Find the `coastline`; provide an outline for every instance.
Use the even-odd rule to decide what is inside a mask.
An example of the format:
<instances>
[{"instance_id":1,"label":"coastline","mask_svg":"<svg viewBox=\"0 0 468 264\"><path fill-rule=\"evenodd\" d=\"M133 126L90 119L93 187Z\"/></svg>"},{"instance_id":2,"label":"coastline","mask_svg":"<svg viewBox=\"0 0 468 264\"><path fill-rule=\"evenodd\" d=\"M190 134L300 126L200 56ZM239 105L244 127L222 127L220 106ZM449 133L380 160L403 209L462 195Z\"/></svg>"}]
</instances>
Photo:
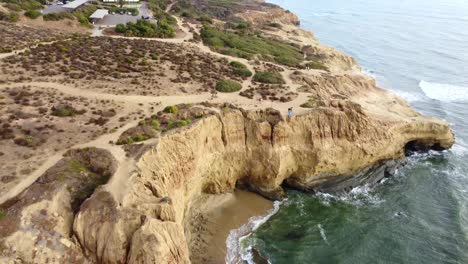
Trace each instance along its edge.
<instances>
[{"instance_id":1,"label":"coastline","mask_svg":"<svg viewBox=\"0 0 468 264\"><path fill-rule=\"evenodd\" d=\"M253 219L261 218L273 209L273 202L264 198L257 194L250 192L237 189L232 193L216 195L203 195L195 202L198 210L195 219L191 224L191 229L198 232L192 232L193 236L189 245L189 249L191 249L193 263L225 263L229 248L228 243L234 241L229 241L231 233L236 230L242 228ZM232 238L239 238L237 235ZM247 228L245 231L251 231ZM240 233L241 236L246 233Z\"/></svg>"},{"instance_id":2,"label":"coastline","mask_svg":"<svg viewBox=\"0 0 468 264\"><path fill-rule=\"evenodd\" d=\"M232 232L240 231L239 239L258 226L254 219L266 219L274 213L272 202L260 196L282 194L283 181L287 185L308 191L323 187L323 183L339 176L350 178L369 164L345 164L353 162L352 158L345 156L335 158L334 149L349 150L366 157L382 152L376 146L366 145L366 139L384 140L387 134L379 130L380 123L375 123L375 130L364 131L372 120L367 118L359 106L362 102L368 113L384 116L385 121L414 118L418 117L402 103L401 115L388 116L387 109L377 109L381 101L385 107L393 100L393 95L375 92L374 99L352 90L348 95L354 102L335 100L334 95L324 92L324 97L331 101L324 105L329 111L323 111L321 120L313 120L314 116L298 116L291 121L276 120L274 113L243 112L238 109L223 109L217 117L207 118L180 133L162 136L157 145L136 160L139 171L136 177L128 171L118 174L122 176L131 175L119 188L98 189L84 205L76 218L73 228L82 246L98 257L111 261L143 255L149 259L154 256L170 256L181 263L188 257L194 263L224 263ZM396 138L394 149L383 149L386 153L382 158L391 159L401 157L406 144L412 142L434 146L439 140L450 146L450 135L444 136L445 126L437 123L440 130L438 135L433 137L429 128L424 125L412 127L403 123L393 129L397 131L407 129L418 135L414 138L422 142L416 142L412 136ZM90 230L92 219L104 219L98 214L103 210L99 206L107 202L103 208L111 209L116 219L126 219L122 221L107 220L100 227L116 230L113 238L117 249L122 244L131 248L129 252L123 252L121 256L110 249L102 252L92 252L96 248L88 242L95 239L96 243L109 240L98 238L102 230ZM338 70L327 75L320 73L324 91L328 89L325 85L329 78L340 78L332 74L343 74L342 83L349 82L344 73L363 74L358 65L353 65L353 59L343 54L338 57L331 56L330 63ZM312 33L298 26L287 25L288 29L301 31L298 43L311 36L309 41L302 44L317 43ZM160 235L169 234L165 245L149 242L146 235ZM234 188L239 181L246 181L258 193L241 191ZM289 69L283 73L289 80L288 85L299 86L300 79L288 78L295 74ZM318 153L325 154L320 168L311 157ZM343 122L362 126L357 129L352 125L348 131L338 130ZM351 88L373 88L372 84L360 81ZM118 231L128 232L129 240L121 239ZM314 149L316 141L320 146L332 146L332 148ZM293 140L306 138L302 135L313 135L310 141ZM319 171L314 175L305 175L317 167ZM322 47L325 52L331 52L334 48ZM341 157L344 164L335 166L336 159L339 164ZM130 191L124 192L122 186L129 187ZM295 35L282 33L284 38ZM362 142L355 143L357 138L362 137ZM297 134L298 128L307 128ZM135 230L126 229L133 224ZM175 143L185 142L183 147ZM325 125L320 121L326 119ZM120 179L115 176L111 180ZM194 135L200 136L193 140Z\"/></svg>"}]
</instances>

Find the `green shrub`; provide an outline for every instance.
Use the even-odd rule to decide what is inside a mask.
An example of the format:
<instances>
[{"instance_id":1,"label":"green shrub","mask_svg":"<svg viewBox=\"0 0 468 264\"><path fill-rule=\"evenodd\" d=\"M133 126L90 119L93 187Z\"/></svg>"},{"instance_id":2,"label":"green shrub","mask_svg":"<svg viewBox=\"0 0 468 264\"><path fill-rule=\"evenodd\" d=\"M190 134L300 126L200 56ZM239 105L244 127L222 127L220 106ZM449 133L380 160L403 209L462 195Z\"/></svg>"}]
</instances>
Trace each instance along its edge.
<instances>
[{"instance_id":1,"label":"green shrub","mask_svg":"<svg viewBox=\"0 0 468 264\"><path fill-rule=\"evenodd\" d=\"M243 64L243 63L236 61L232 61L228 64L232 67L235 68L243 69L247 68L246 65Z\"/></svg>"},{"instance_id":2,"label":"green shrub","mask_svg":"<svg viewBox=\"0 0 468 264\"><path fill-rule=\"evenodd\" d=\"M175 25L178 21L172 16L166 12L165 13L165 9L167 6L171 1L172 0L149 0L148 8L152 11L153 15L154 18L159 21L164 21L171 25Z\"/></svg>"},{"instance_id":3,"label":"green shrub","mask_svg":"<svg viewBox=\"0 0 468 264\"><path fill-rule=\"evenodd\" d=\"M235 28L238 29L246 29L250 27L250 24L247 22L241 22L237 24Z\"/></svg>"},{"instance_id":4,"label":"green shrub","mask_svg":"<svg viewBox=\"0 0 468 264\"><path fill-rule=\"evenodd\" d=\"M125 33L126 31L126 26L123 24L117 24L115 28L116 32L121 33Z\"/></svg>"},{"instance_id":5,"label":"green shrub","mask_svg":"<svg viewBox=\"0 0 468 264\"><path fill-rule=\"evenodd\" d=\"M180 127L188 125L192 123L193 122L189 119L184 119L186 120L181 120L177 122L177 126Z\"/></svg>"},{"instance_id":6,"label":"green shrub","mask_svg":"<svg viewBox=\"0 0 468 264\"><path fill-rule=\"evenodd\" d=\"M163 111L166 113L177 113L179 111L177 107L178 106L169 106L165 107Z\"/></svg>"},{"instance_id":7,"label":"green shrub","mask_svg":"<svg viewBox=\"0 0 468 264\"><path fill-rule=\"evenodd\" d=\"M252 76L252 72L249 69L245 68L246 69L242 68L234 68L233 71L234 74L239 76L242 77L248 77Z\"/></svg>"},{"instance_id":8,"label":"green shrub","mask_svg":"<svg viewBox=\"0 0 468 264\"><path fill-rule=\"evenodd\" d=\"M57 21L67 19L73 20L74 18L75 17L71 14L66 12L62 12L58 13L52 13L43 15L43 19L46 21Z\"/></svg>"},{"instance_id":9,"label":"green shrub","mask_svg":"<svg viewBox=\"0 0 468 264\"><path fill-rule=\"evenodd\" d=\"M6 7L10 9L18 12L21 10L34 10L43 8L43 4L45 4L45 1L29 0L1 0L1 2L7 3Z\"/></svg>"},{"instance_id":10,"label":"green shrub","mask_svg":"<svg viewBox=\"0 0 468 264\"><path fill-rule=\"evenodd\" d=\"M5 13L0 11L0 21L13 22L17 22L19 19L19 14L15 12Z\"/></svg>"},{"instance_id":11,"label":"green shrub","mask_svg":"<svg viewBox=\"0 0 468 264\"><path fill-rule=\"evenodd\" d=\"M81 7L80 7L73 12L73 14L77 19L80 23L81 25L92 28L92 25L89 19L89 16L95 12L98 8L96 5L91 4L89 5L85 5Z\"/></svg>"},{"instance_id":12,"label":"green shrub","mask_svg":"<svg viewBox=\"0 0 468 264\"><path fill-rule=\"evenodd\" d=\"M27 11L23 14L27 17L32 18L30 19L35 19L42 15L41 12L40 12L36 10L29 10Z\"/></svg>"},{"instance_id":13,"label":"green shrub","mask_svg":"<svg viewBox=\"0 0 468 264\"><path fill-rule=\"evenodd\" d=\"M2 210L0 208L0 220L4 219L6 217L6 213Z\"/></svg>"},{"instance_id":14,"label":"green shrub","mask_svg":"<svg viewBox=\"0 0 468 264\"><path fill-rule=\"evenodd\" d=\"M249 59L253 59L255 56L259 56L262 60L276 62L284 65L296 67L300 65L304 59L301 51L296 47L284 42L277 40L265 38L254 34L243 34L235 32L226 31L222 31L206 25L205 24L201 32L201 37L204 44L223 54Z\"/></svg>"},{"instance_id":15,"label":"green shrub","mask_svg":"<svg viewBox=\"0 0 468 264\"><path fill-rule=\"evenodd\" d=\"M151 125L154 129L159 130L160 128L160 122L157 120L152 120L151 123Z\"/></svg>"},{"instance_id":16,"label":"green shrub","mask_svg":"<svg viewBox=\"0 0 468 264\"><path fill-rule=\"evenodd\" d=\"M306 63L305 66L311 69L313 69L329 71L328 67L327 67L321 63L316 61L313 61Z\"/></svg>"},{"instance_id":17,"label":"green shrub","mask_svg":"<svg viewBox=\"0 0 468 264\"><path fill-rule=\"evenodd\" d=\"M257 71L253 78L254 81L267 84L284 84L285 82L283 78L280 73L276 72L263 72L259 71L258 73Z\"/></svg>"},{"instance_id":18,"label":"green shrub","mask_svg":"<svg viewBox=\"0 0 468 264\"><path fill-rule=\"evenodd\" d=\"M150 21L142 19L138 19L136 23L132 22L128 22L126 25L120 24L115 27L116 32L123 33L127 36L132 36L152 38L169 38L175 36L175 30L165 21L158 21L158 24L151 23Z\"/></svg>"},{"instance_id":19,"label":"green shrub","mask_svg":"<svg viewBox=\"0 0 468 264\"><path fill-rule=\"evenodd\" d=\"M52 111L52 115L60 117L68 117L76 115L74 109L68 108L60 108L62 109L58 109L53 112Z\"/></svg>"},{"instance_id":20,"label":"green shrub","mask_svg":"<svg viewBox=\"0 0 468 264\"><path fill-rule=\"evenodd\" d=\"M235 81L229 80L220 80L216 85L216 90L220 92L224 92L227 93L240 91L242 89L242 85L239 83Z\"/></svg>"},{"instance_id":21,"label":"green shrub","mask_svg":"<svg viewBox=\"0 0 468 264\"><path fill-rule=\"evenodd\" d=\"M252 72L243 64L239 62L235 61L233 61L228 64L231 66L233 74L234 74L241 77L248 77L252 76Z\"/></svg>"},{"instance_id":22,"label":"green shrub","mask_svg":"<svg viewBox=\"0 0 468 264\"><path fill-rule=\"evenodd\" d=\"M213 22L212 18L210 16L206 15L203 15L199 17L198 20L203 23L205 23L212 24Z\"/></svg>"}]
</instances>

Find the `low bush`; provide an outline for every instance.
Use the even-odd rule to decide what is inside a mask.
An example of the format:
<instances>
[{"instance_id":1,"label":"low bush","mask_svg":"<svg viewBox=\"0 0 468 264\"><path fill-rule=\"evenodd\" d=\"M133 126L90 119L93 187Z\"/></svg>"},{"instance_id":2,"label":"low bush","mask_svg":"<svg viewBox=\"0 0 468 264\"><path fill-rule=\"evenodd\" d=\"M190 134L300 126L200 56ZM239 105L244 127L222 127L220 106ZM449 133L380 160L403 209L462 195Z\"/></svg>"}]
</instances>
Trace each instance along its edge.
<instances>
[{"instance_id":1,"label":"low bush","mask_svg":"<svg viewBox=\"0 0 468 264\"><path fill-rule=\"evenodd\" d=\"M5 13L0 11L0 21L13 22L17 22L19 19L19 14L15 12Z\"/></svg>"},{"instance_id":2,"label":"low bush","mask_svg":"<svg viewBox=\"0 0 468 264\"><path fill-rule=\"evenodd\" d=\"M26 10L33 10L42 8L45 3L45 1L30 0L3 0L0 2L4 2L7 3L7 8L17 11L21 11L17 9Z\"/></svg>"},{"instance_id":3,"label":"low bush","mask_svg":"<svg viewBox=\"0 0 468 264\"><path fill-rule=\"evenodd\" d=\"M236 75L242 77L250 77L252 76L252 72L249 69L245 68L246 69L242 68L234 68L232 72Z\"/></svg>"},{"instance_id":4,"label":"low bush","mask_svg":"<svg viewBox=\"0 0 468 264\"><path fill-rule=\"evenodd\" d=\"M27 17L32 18L30 19L35 19L42 15L41 12L40 12L36 10L29 10L27 11L23 14Z\"/></svg>"},{"instance_id":5,"label":"low bush","mask_svg":"<svg viewBox=\"0 0 468 264\"><path fill-rule=\"evenodd\" d=\"M91 5L86 5L79 8L74 11L73 14L77 19L80 23L82 25L86 27L92 27L92 25L89 19L89 16L95 12L98 8L96 5L90 4Z\"/></svg>"},{"instance_id":6,"label":"low bush","mask_svg":"<svg viewBox=\"0 0 468 264\"><path fill-rule=\"evenodd\" d=\"M229 63L230 66L234 68L244 69L247 68L246 65L245 65L242 63L237 61L233 61Z\"/></svg>"},{"instance_id":7,"label":"low bush","mask_svg":"<svg viewBox=\"0 0 468 264\"><path fill-rule=\"evenodd\" d=\"M252 76L252 72L243 64L239 62L235 61L231 61L229 65L231 66L233 74L234 74L241 77L248 77Z\"/></svg>"},{"instance_id":8,"label":"low bush","mask_svg":"<svg viewBox=\"0 0 468 264\"><path fill-rule=\"evenodd\" d=\"M1 220L6 217L6 213L1 209L0 210L0 220Z\"/></svg>"},{"instance_id":9,"label":"low bush","mask_svg":"<svg viewBox=\"0 0 468 264\"><path fill-rule=\"evenodd\" d=\"M240 91L242 89L242 85L239 83L235 81L229 80L220 80L216 85L216 89L217 91L227 93Z\"/></svg>"},{"instance_id":10,"label":"low bush","mask_svg":"<svg viewBox=\"0 0 468 264\"><path fill-rule=\"evenodd\" d=\"M231 31L222 31L210 26L205 25L200 33L204 44L223 54L239 57L247 59L252 59L257 56L264 61L270 61L289 66L297 67L301 64L304 58L300 50L296 47L282 41L270 39L253 34L240 33Z\"/></svg>"},{"instance_id":11,"label":"low bush","mask_svg":"<svg viewBox=\"0 0 468 264\"><path fill-rule=\"evenodd\" d=\"M43 15L43 19L46 21L58 21L66 19L74 20L74 18L75 18L73 14L65 12L62 12L58 13L52 13Z\"/></svg>"},{"instance_id":12,"label":"low bush","mask_svg":"<svg viewBox=\"0 0 468 264\"><path fill-rule=\"evenodd\" d=\"M305 66L306 67L310 69L314 69L321 70L329 71L328 67L327 67L321 63L316 61L313 61L306 63Z\"/></svg>"},{"instance_id":13,"label":"low bush","mask_svg":"<svg viewBox=\"0 0 468 264\"><path fill-rule=\"evenodd\" d=\"M276 72L263 72L259 71L258 73L257 71L253 78L254 81L267 84L284 84L285 82L283 78L280 73Z\"/></svg>"},{"instance_id":14,"label":"low bush","mask_svg":"<svg viewBox=\"0 0 468 264\"><path fill-rule=\"evenodd\" d=\"M169 106L165 107L163 111L166 113L177 113L179 111L177 107L178 106Z\"/></svg>"},{"instance_id":15,"label":"low bush","mask_svg":"<svg viewBox=\"0 0 468 264\"><path fill-rule=\"evenodd\" d=\"M118 24L115 29L117 32L125 34L127 36L131 36L153 38L170 38L175 36L175 30L167 22L163 21L158 21L158 25L142 19L138 19L136 23L130 22L129 21L126 25L122 24Z\"/></svg>"}]
</instances>

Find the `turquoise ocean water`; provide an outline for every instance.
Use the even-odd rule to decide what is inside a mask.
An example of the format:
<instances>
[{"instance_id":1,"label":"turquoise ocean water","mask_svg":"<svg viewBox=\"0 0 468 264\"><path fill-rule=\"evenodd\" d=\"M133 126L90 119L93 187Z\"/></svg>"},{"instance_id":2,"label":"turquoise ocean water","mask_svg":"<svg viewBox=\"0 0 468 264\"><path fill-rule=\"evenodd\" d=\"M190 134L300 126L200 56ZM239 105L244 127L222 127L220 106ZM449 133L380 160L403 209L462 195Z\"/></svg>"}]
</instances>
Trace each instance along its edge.
<instances>
[{"instance_id":1,"label":"turquoise ocean water","mask_svg":"<svg viewBox=\"0 0 468 264\"><path fill-rule=\"evenodd\" d=\"M367 72L376 78L380 86L393 91L408 100L412 106L422 113L444 119L452 125L457 138L457 143L452 150L441 153L432 152L428 154L410 157L408 165L397 172L396 176L388 179L374 188L360 187L343 196L324 194L313 195L290 191L288 200L279 205L278 210L267 219L258 219L254 225L259 227L251 234L241 239L239 251L249 260L249 248L254 247L272 263L468 263L468 1L461 0L273 0L271 2L290 10L299 16L303 28L313 31L320 42L334 47L354 57Z\"/></svg>"}]
</instances>

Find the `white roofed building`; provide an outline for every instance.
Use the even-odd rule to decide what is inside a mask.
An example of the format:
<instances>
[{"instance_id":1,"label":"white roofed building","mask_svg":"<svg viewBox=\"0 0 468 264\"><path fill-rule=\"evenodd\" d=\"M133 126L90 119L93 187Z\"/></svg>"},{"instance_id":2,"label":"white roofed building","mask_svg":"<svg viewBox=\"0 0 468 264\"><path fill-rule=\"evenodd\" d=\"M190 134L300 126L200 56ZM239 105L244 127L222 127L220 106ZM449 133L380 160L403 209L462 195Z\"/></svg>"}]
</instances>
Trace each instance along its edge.
<instances>
[{"instance_id":1,"label":"white roofed building","mask_svg":"<svg viewBox=\"0 0 468 264\"><path fill-rule=\"evenodd\" d=\"M62 6L63 8L68 9L72 11L88 2L90 0L77 0L70 2Z\"/></svg>"},{"instance_id":2,"label":"white roofed building","mask_svg":"<svg viewBox=\"0 0 468 264\"><path fill-rule=\"evenodd\" d=\"M93 23L93 24L97 21L103 19L107 14L108 16L109 12L107 9L98 9L92 14L91 14L89 18L90 18Z\"/></svg>"}]
</instances>

